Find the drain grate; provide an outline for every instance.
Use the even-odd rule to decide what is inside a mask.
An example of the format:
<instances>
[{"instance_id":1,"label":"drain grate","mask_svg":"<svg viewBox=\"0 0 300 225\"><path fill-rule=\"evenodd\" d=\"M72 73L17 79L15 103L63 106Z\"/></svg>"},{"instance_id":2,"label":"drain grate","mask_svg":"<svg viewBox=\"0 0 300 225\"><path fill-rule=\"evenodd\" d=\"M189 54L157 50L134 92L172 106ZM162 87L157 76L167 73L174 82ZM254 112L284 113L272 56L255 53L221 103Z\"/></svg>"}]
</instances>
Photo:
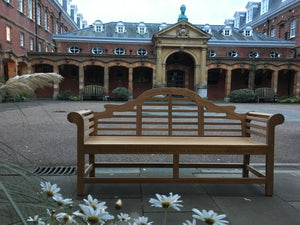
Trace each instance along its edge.
<instances>
[{"instance_id":1,"label":"drain grate","mask_svg":"<svg viewBox=\"0 0 300 225\"><path fill-rule=\"evenodd\" d=\"M44 166L42 167L38 167L34 168L34 169L33 173L39 175L53 176L68 175L75 175L76 173L76 166Z\"/></svg>"}]
</instances>

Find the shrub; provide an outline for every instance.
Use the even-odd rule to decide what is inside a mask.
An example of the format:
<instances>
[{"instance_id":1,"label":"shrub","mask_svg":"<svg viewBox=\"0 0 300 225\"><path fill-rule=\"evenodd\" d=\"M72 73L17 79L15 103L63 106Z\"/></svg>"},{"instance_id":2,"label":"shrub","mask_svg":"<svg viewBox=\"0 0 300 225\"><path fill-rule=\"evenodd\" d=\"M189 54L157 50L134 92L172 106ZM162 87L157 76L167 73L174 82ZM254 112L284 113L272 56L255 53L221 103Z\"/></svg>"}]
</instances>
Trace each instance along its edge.
<instances>
[{"instance_id":1,"label":"shrub","mask_svg":"<svg viewBox=\"0 0 300 225\"><path fill-rule=\"evenodd\" d=\"M162 88L165 86L163 84L159 82L155 82L154 86L152 87L155 88Z\"/></svg>"},{"instance_id":2,"label":"shrub","mask_svg":"<svg viewBox=\"0 0 300 225\"><path fill-rule=\"evenodd\" d=\"M123 87L117 87L117 88L112 91L112 92L116 97L121 99L124 100L128 100L130 95L130 94L127 88Z\"/></svg>"},{"instance_id":3,"label":"shrub","mask_svg":"<svg viewBox=\"0 0 300 225\"><path fill-rule=\"evenodd\" d=\"M281 103L300 103L300 97L291 97L287 98L281 99L278 101Z\"/></svg>"},{"instance_id":4,"label":"shrub","mask_svg":"<svg viewBox=\"0 0 300 225\"><path fill-rule=\"evenodd\" d=\"M69 100L70 98L71 96L72 98L72 94L70 90L66 90L68 91L63 91L58 93L56 97L57 100Z\"/></svg>"},{"instance_id":5,"label":"shrub","mask_svg":"<svg viewBox=\"0 0 300 225\"><path fill-rule=\"evenodd\" d=\"M230 102L234 102L245 103L254 102L255 100L255 94L253 90L249 89L238 89L240 90L236 90L232 91L230 95L229 94Z\"/></svg>"}]
</instances>

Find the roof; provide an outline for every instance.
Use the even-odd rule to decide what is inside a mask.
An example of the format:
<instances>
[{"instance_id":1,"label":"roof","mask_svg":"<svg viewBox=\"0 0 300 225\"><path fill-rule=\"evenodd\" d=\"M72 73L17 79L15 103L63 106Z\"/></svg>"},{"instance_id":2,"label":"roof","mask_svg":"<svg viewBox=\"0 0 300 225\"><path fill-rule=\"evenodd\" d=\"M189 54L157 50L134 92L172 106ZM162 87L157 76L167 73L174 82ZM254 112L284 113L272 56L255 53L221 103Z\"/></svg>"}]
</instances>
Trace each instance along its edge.
<instances>
[{"instance_id":1,"label":"roof","mask_svg":"<svg viewBox=\"0 0 300 225\"><path fill-rule=\"evenodd\" d=\"M53 39L58 41L71 42L91 42L114 43L124 43L141 44L152 43L152 39L153 35L159 32L162 24L158 23L150 23L120 22L111 22L103 24L98 19L98 25L103 25L103 31L99 32L96 32L93 25L83 29L76 30L58 35L53 35ZM245 36L242 30L229 26L231 29L232 35L228 36L223 36L223 29L229 25L209 25L211 29L211 38L208 42L208 45L226 45L230 44L232 46L247 46L251 45L256 46L266 46L270 45L284 47L294 47L295 42L293 42L253 32L253 36ZM145 34L140 34L137 32L139 24L143 24L146 26L147 30ZM120 33L116 32L116 26L119 24L124 24L126 32ZM207 24L202 25L193 25L196 27L203 29ZM164 22L165 28L175 25L173 24L166 24Z\"/></svg>"}]
</instances>

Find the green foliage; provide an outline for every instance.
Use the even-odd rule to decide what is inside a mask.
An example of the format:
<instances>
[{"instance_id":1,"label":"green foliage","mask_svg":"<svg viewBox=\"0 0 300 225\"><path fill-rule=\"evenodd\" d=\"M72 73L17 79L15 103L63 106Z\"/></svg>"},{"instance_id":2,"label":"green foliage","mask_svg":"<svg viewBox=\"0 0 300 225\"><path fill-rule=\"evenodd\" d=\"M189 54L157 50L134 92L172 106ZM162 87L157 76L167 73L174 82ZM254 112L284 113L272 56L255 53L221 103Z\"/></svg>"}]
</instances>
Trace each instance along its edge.
<instances>
[{"instance_id":1,"label":"green foliage","mask_svg":"<svg viewBox=\"0 0 300 225\"><path fill-rule=\"evenodd\" d=\"M123 87L117 87L117 88L112 91L112 92L116 97L121 99L124 100L128 100L130 95L130 94L127 88Z\"/></svg>"},{"instance_id":2,"label":"green foliage","mask_svg":"<svg viewBox=\"0 0 300 225\"><path fill-rule=\"evenodd\" d=\"M16 102L25 102L23 101L27 100L28 96L26 92L22 92L22 93L17 95L13 97L13 101Z\"/></svg>"},{"instance_id":3,"label":"green foliage","mask_svg":"<svg viewBox=\"0 0 300 225\"><path fill-rule=\"evenodd\" d=\"M76 96L73 96L70 90L66 90L68 91L63 91L58 93L56 97L57 100L68 100L73 101L77 101L80 99Z\"/></svg>"},{"instance_id":4,"label":"green foliage","mask_svg":"<svg viewBox=\"0 0 300 225\"><path fill-rule=\"evenodd\" d=\"M165 86L163 84L159 82L155 82L154 86L152 87L155 88L162 88Z\"/></svg>"},{"instance_id":5,"label":"green foliage","mask_svg":"<svg viewBox=\"0 0 300 225\"><path fill-rule=\"evenodd\" d=\"M279 100L279 103L300 103L300 97L286 97L288 98L283 98Z\"/></svg>"},{"instance_id":6,"label":"green foliage","mask_svg":"<svg viewBox=\"0 0 300 225\"><path fill-rule=\"evenodd\" d=\"M230 102L244 103L248 103L255 102L255 94L253 90L249 89L238 89L240 90L236 90L232 91L230 95L229 94Z\"/></svg>"}]
</instances>

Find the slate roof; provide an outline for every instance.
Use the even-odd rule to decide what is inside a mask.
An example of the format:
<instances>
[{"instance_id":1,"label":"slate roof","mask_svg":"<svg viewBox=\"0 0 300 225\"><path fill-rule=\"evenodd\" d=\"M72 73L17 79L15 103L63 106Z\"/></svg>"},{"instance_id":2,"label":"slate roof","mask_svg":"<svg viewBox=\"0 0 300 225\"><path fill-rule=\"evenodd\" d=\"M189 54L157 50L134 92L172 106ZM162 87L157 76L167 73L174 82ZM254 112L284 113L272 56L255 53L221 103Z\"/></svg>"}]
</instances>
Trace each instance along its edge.
<instances>
[{"instance_id":1,"label":"slate roof","mask_svg":"<svg viewBox=\"0 0 300 225\"><path fill-rule=\"evenodd\" d=\"M101 32L95 32L93 24L86 28L65 33L58 35L53 35L53 39L61 41L68 41L81 42L88 41L93 42L122 43L127 42L127 43L131 42L136 44L141 43L151 43L153 35L159 31L160 23L144 23L147 28L147 34L141 34L137 33L137 28L140 23L130 22L122 22L126 28L126 33L118 33L115 31L116 25L120 22L110 22L103 24L104 30ZM223 35L222 31L225 25L210 25L212 38L208 41L208 45L210 44L227 45L225 44L238 45L251 45L263 46L266 42L270 45L285 47L294 47L295 42L284 40L253 32L253 36L244 36L243 31L232 27L232 35L228 36ZM200 29L203 29L205 25L194 25ZM175 24L167 24L167 27L174 25Z\"/></svg>"}]
</instances>

